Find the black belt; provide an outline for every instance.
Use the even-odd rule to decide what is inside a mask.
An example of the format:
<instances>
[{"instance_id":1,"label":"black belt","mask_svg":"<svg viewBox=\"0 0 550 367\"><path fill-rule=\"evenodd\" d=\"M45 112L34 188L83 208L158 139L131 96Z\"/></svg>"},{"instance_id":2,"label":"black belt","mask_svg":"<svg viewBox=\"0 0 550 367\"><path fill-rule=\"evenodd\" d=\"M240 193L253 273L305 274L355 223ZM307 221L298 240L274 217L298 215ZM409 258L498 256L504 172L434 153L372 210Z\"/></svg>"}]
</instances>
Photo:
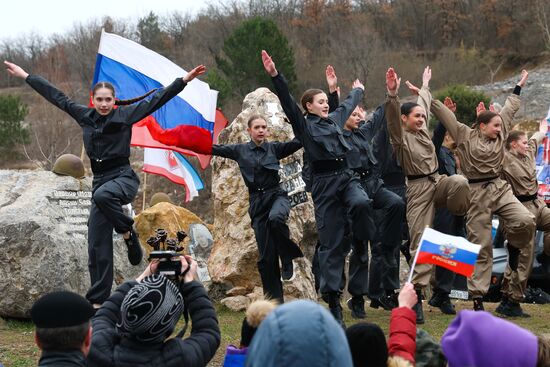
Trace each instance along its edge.
<instances>
[{"instance_id":1,"label":"black belt","mask_svg":"<svg viewBox=\"0 0 550 367\"><path fill-rule=\"evenodd\" d=\"M249 194L265 193L268 192L278 189L280 189L280 186L273 186L269 187L256 187L252 188L250 187L248 188L249 192Z\"/></svg>"},{"instance_id":2,"label":"black belt","mask_svg":"<svg viewBox=\"0 0 550 367\"><path fill-rule=\"evenodd\" d=\"M431 176L436 173L438 172L437 168L436 170L429 174L415 175L407 175L407 179L410 181L416 180L427 177Z\"/></svg>"},{"instance_id":3,"label":"black belt","mask_svg":"<svg viewBox=\"0 0 550 367\"><path fill-rule=\"evenodd\" d=\"M484 182L488 182L493 180L499 178L499 176L494 176L485 178L472 179L468 179L468 183L471 184L479 183Z\"/></svg>"},{"instance_id":4,"label":"black belt","mask_svg":"<svg viewBox=\"0 0 550 367\"><path fill-rule=\"evenodd\" d=\"M371 174L372 170L358 169L354 169L353 171L360 176L361 179L368 177Z\"/></svg>"},{"instance_id":5,"label":"black belt","mask_svg":"<svg viewBox=\"0 0 550 367\"><path fill-rule=\"evenodd\" d=\"M532 201L537 199L538 197L537 193L532 195L516 195L516 197L519 201L523 203L524 202Z\"/></svg>"},{"instance_id":6,"label":"black belt","mask_svg":"<svg viewBox=\"0 0 550 367\"><path fill-rule=\"evenodd\" d=\"M128 157L120 157L118 158L108 159L106 160L90 159L91 167L94 174L102 173L118 167L130 164Z\"/></svg>"},{"instance_id":7,"label":"black belt","mask_svg":"<svg viewBox=\"0 0 550 367\"><path fill-rule=\"evenodd\" d=\"M311 162L312 168L313 173L319 174L336 171L348 168L345 158L338 158L333 160L320 160Z\"/></svg>"}]
</instances>

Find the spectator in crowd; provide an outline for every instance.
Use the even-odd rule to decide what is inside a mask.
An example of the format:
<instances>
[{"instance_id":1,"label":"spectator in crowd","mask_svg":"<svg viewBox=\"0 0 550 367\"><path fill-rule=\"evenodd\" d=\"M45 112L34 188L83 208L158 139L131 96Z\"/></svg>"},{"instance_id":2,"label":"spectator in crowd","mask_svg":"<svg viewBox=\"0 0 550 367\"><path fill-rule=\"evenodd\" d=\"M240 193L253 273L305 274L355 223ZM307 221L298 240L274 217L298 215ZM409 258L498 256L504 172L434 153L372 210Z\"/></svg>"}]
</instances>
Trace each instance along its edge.
<instances>
[{"instance_id":1,"label":"spectator in crowd","mask_svg":"<svg viewBox=\"0 0 550 367\"><path fill-rule=\"evenodd\" d=\"M550 344L548 339L536 336L529 331L518 326L513 323L494 316L487 312L477 312L464 310L453 320L442 337L441 344L444 353L448 361L448 367L482 366L487 367L537 367L550 366Z\"/></svg>"},{"instance_id":2,"label":"spectator in crowd","mask_svg":"<svg viewBox=\"0 0 550 367\"><path fill-rule=\"evenodd\" d=\"M89 351L92 334L90 319L94 313L92 305L83 297L75 293L67 291L60 291L47 294L36 301L31 309L31 318L36 327L35 332L35 341L41 352L39 366L54 366L58 367L69 366L86 366L85 358Z\"/></svg>"},{"instance_id":3,"label":"spectator in crowd","mask_svg":"<svg viewBox=\"0 0 550 367\"><path fill-rule=\"evenodd\" d=\"M173 281L155 272L159 263L151 262L145 271L134 281L125 282L110 296L99 310L93 320L92 346L88 358L88 366L166 366L204 367L214 355L220 343L220 332L214 307L201 283L194 280L197 272L197 263L189 256L180 256L183 277ZM183 332L169 339L183 311L185 318L188 313L184 310L188 310L192 323L191 337L182 340Z\"/></svg>"},{"instance_id":4,"label":"spectator in crowd","mask_svg":"<svg viewBox=\"0 0 550 367\"><path fill-rule=\"evenodd\" d=\"M343 367L349 367L353 366L349 347L342 327L327 310L315 302L303 300L298 300L281 305L271 312L266 319L262 322L255 335L250 346L246 363L246 367L273 367L277 366L294 367L305 367L309 366L322 367L334 366Z\"/></svg>"},{"instance_id":5,"label":"spectator in crowd","mask_svg":"<svg viewBox=\"0 0 550 367\"><path fill-rule=\"evenodd\" d=\"M412 309L417 302L417 295L412 284L408 282L399 293L398 300L399 307L393 309L390 321L390 335L388 345L386 343L385 337L381 329L378 325L370 323L359 323L352 326L346 330L346 334L351 352L354 367L363 367L367 366L378 367L388 366L403 367L412 366L415 364L416 334L416 314Z\"/></svg>"},{"instance_id":6,"label":"spectator in crowd","mask_svg":"<svg viewBox=\"0 0 550 367\"><path fill-rule=\"evenodd\" d=\"M226 367L240 367L245 365L245 361L248 353L248 348L261 322L268 316L270 312L274 310L277 305L273 300L257 300L250 304L246 311L246 315L242 322L240 346L228 345L223 366Z\"/></svg>"}]
</instances>

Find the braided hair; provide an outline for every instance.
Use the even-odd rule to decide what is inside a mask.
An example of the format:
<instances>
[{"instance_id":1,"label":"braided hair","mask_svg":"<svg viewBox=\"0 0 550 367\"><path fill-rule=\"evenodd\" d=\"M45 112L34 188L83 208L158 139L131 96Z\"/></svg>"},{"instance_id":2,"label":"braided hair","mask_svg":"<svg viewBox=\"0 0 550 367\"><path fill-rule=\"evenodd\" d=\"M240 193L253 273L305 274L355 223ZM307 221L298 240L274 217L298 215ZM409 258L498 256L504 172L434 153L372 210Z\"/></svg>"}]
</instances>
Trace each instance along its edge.
<instances>
[{"instance_id":1,"label":"braided hair","mask_svg":"<svg viewBox=\"0 0 550 367\"><path fill-rule=\"evenodd\" d=\"M120 106L129 105L137 102L143 99L152 94L158 90L158 88L155 88L140 96L129 99L121 100L117 100L115 101L115 105ZM100 82L96 83L92 89L92 94L95 95L95 94L98 89L105 88L111 90L112 93L115 98L115 89L113 85L111 83L102 81L104 82Z\"/></svg>"}]
</instances>

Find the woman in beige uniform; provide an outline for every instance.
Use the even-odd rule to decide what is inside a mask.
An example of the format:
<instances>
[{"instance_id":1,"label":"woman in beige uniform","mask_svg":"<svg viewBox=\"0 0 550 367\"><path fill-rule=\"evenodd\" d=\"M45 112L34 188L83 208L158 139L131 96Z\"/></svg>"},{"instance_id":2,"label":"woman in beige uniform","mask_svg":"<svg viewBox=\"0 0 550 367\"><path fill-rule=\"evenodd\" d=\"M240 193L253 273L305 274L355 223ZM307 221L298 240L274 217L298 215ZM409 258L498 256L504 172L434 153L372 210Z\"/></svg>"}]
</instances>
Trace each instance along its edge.
<instances>
[{"instance_id":1,"label":"woman in beige uniform","mask_svg":"<svg viewBox=\"0 0 550 367\"><path fill-rule=\"evenodd\" d=\"M431 109L437 119L441 121L457 145L456 151L461 163L461 171L468 179L471 192L471 205L467 214L467 229L469 241L481 245L473 276L468 279L468 288L474 303L474 310L483 310L482 296L488 292L492 268L492 244L491 235L493 214L498 215L504 222L504 227L508 240L517 243L528 240L534 236L535 226L534 217L515 197L508 183L500 178L505 152L505 143L512 125L513 118L520 106L519 94L527 79L528 73L523 69L521 79L499 114L491 111L483 111L478 115L475 125L471 128L457 121L456 117L444 104L437 100L431 101Z\"/></svg>"},{"instance_id":2,"label":"woman in beige uniform","mask_svg":"<svg viewBox=\"0 0 550 367\"><path fill-rule=\"evenodd\" d=\"M507 138L505 155L502 172L502 176L510 185L515 196L535 217L536 228L546 232L550 232L550 210L544 201L537 196L538 186L536 171L536 162L537 148L545 137L548 130L548 122L544 118L539 125L539 130L528 139L525 131L512 131ZM517 316L528 317L529 315L524 313L519 303L523 300L529 276L531 272L535 247L534 236L526 238L519 242L508 240L509 261L505 273L501 291L503 295L502 301L495 311L506 316ZM545 232L544 241L547 247L550 238Z\"/></svg>"},{"instance_id":3,"label":"woman in beige uniform","mask_svg":"<svg viewBox=\"0 0 550 367\"><path fill-rule=\"evenodd\" d=\"M406 103L401 105L397 94L400 83L400 79L392 68L387 71L386 78L388 96L385 106L386 117L390 134L390 140L407 177L407 218L411 239L411 254L414 259L424 227L432 225L435 207L447 207L454 215L464 215L468 209L470 196L467 179L459 175L447 176L438 174L438 159L427 126L427 115L426 111L430 104L429 82L431 77L431 71L429 67L424 70L422 90L408 84L412 91L419 95L418 103ZM412 281L417 291L419 301L414 308L417 315L417 323L424 323L421 299L421 290L429 284L432 266L428 264L417 264L414 269Z\"/></svg>"}]
</instances>

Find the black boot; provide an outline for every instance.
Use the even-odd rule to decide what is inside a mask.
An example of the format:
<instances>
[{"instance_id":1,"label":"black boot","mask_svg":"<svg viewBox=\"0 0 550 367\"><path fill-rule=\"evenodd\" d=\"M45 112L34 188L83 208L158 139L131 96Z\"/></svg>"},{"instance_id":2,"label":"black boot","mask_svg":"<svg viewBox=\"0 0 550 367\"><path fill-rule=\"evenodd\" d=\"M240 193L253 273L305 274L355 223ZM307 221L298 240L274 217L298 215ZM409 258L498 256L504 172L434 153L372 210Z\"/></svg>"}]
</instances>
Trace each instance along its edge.
<instances>
[{"instance_id":1,"label":"black boot","mask_svg":"<svg viewBox=\"0 0 550 367\"><path fill-rule=\"evenodd\" d=\"M294 278L295 273L294 272L294 262L291 260L284 260L286 261L282 261L281 273L281 277L283 281L292 281Z\"/></svg>"},{"instance_id":2,"label":"black boot","mask_svg":"<svg viewBox=\"0 0 550 367\"><path fill-rule=\"evenodd\" d=\"M420 289L416 289L416 292L418 300L416 304L413 307L413 311L415 311L416 315L416 324L424 324L425 322L422 305L422 290Z\"/></svg>"},{"instance_id":3,"label":"black boot","mask_svg":"<svg viewBox=\"0 0 550 367\"><path fill-rule=\"evenodd\" d=\"M442 313L450 315L455 315L456 311L454 306L450 301L449 295L444 293L434 293L428 303L430 306L439 308L440 309Z\"/></svg>"},{"instance_id":4,"label":"black boot","mask_svg":"<svg viewBox=\"0 0 550 367\"><path fill-rule=\"evenodd\" d=\"M482 297L474 297L473 300L473 310L476 311L484 311L484 309Z\"/></svg>"},{"instance_id":5,"label":"black boot","mask_svg":"<svg viewBox=\"0 0 550 367\"><path fill-rule=\"evenodd\" d=\"M344 322L343 317L342 307L340 303L340 294L337 292L330 292L332 293L328 293L328 299L329 309L331 313L339 324L345 329L346 327Z\"/></svg>"},{"instance_id":6,"label":"black boot","mask_svg":"<svg viewBox=\"0 0 550 367\"><path fill-rule=\"evenodd\" d=\"M496 308L496 312L501 315L508 317L530 317L530 314L524 313L519 303L508 298L503 296L502 300L498 307Z\"/></svg>"},{"instance_id":7,"label":"black boot","mask_svg":"<svg viewBox=\"0 0 550 367\"><path fill-rule=\"evenodd\" d=\"M550 256L547 255L543 252L540 253L540 254L536 256L537 261L542 265L542 269L548 274L550 273Z\"/></svg>"},{"instance_id":8,"label":"black boot","mask_svg":"<svg viewBox=\"0 0 550 367\"><path fill-rule=\"evenodd\" d=\"M364 306L364 301L363 296L354 296L348 300L347 303L348 308L351 310L351 314L353 318L360 319L364 319L366 318L366 314Z\"/></svg>"},{"instance_id":9,"label":"black boot","mask_svg":"<svg viewBox=\"0 0 550 367\"><path fill-rule=\"evenodd\" d=\"M371 299L370 306L372 308L378 309L380 307L387 311L391 311L393 309L397 307L397 298L395 293L392 294L394 295L388 294L384 295L380 297Z\"/></svg>"},{"instance_id":10,"label":"black boot","mask_svg":"<svg viewBox=\"0 0 550 367\"><path fill-rule=\"evenodd\" d=\"M128 239L124 239L126 245L128 250L128 258L130 263L135 266L140 264L142 260L143 256L141 245L140 245L138 233L132 228L130 232L130 236Z\"/></svg>"}]
</instances>

